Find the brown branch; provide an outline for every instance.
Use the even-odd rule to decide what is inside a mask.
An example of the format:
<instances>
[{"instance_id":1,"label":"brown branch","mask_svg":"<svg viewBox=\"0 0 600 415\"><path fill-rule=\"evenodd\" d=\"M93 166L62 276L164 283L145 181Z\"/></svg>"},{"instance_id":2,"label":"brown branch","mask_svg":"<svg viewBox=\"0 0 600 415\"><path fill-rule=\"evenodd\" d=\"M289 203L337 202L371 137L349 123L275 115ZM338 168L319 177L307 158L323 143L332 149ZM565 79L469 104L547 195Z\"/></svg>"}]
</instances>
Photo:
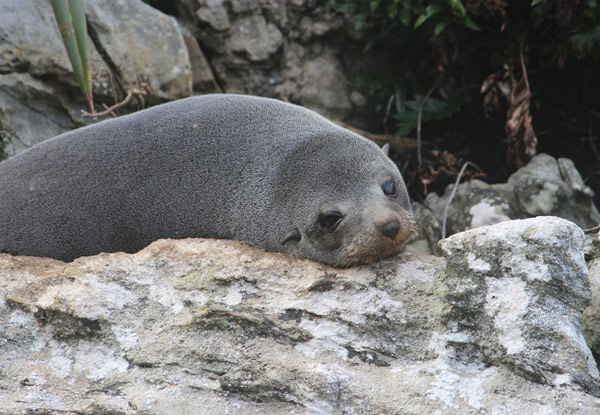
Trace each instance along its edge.
<instances>
[{"instance_id":1,"label":"brown branch","mask_svg":"<svg viewBox=\"0 0 600 415\"><path fill-rule=\"evenodd\" d=\"M140 89L134 89L128 92L127 96L122 101L115 104L109 107L104 111L97 113L94 112L90 113L82 109L82 117L91 117L95 118L111 114L115 110L124 106L128 104L134 96L142 98L148 94L147 88L143 83Z\"/></svg>"},{"instance_id":2,"label":"brown branch","mask_svg":"<svg viewBox=\"0 0 600 415\"><path fill-rule=\"evenodd\" d=\"M113 111L124 106L129 103L129 102L133 96L133 91L130 91L127 95L123 101L119 102L108 108L104 111L97 113L90 113L84 110L82 110L82 117L93 117L95 118L107 115L111 113Z\"/></svg>"}]
</instances>

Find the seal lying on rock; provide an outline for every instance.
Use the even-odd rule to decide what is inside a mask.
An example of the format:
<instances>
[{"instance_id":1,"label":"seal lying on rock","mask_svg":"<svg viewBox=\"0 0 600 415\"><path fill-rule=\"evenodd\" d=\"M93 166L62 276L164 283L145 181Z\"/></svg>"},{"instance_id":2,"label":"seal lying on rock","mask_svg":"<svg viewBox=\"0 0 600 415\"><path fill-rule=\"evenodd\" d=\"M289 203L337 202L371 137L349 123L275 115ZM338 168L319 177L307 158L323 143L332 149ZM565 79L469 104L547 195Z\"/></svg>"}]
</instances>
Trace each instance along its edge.
<instances>
[{"instance_id":1,"label":"seal lying on rock","mask_svg":"<svg viewBox=\"0 0 600 415\"><path fill-rule=\"evenodd\" d=\"M116 251L135 252L159 238L209 237L241 240L270 251L286 252L340 267L372 262L399 252L414 231L409 198L400 172L384 151L371 142L326 120L312 111L272 99L235 95L207 95L173 102L69 132L42 143L0 164L0 251L16 255L45 256L67 261L83 256Z\"/></svg>"}]
</instances>

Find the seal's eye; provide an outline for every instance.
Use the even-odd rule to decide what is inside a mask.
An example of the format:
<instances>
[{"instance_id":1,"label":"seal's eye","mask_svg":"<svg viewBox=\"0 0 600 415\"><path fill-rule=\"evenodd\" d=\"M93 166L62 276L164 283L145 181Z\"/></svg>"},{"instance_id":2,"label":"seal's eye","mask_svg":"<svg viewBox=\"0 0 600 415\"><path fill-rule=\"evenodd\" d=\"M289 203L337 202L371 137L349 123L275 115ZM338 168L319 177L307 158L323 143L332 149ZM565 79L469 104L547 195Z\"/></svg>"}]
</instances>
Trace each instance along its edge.
<instances>
[{"instance_id":1,"label":"seal's eye","mask_svg":"<svg viewBox=\"0 0 600 415\"><path fill-rule=\"evenodd\" d=\"M395 197L397 194L397 189L395 184L393 180L391 179L389 180L388 180L382 185L382 189L385 195L391 197Z\"/></svg>"},{"instance_id":2,"label":"seal's eye","mask_svg":"<svg viewBox=\"0 0 600 415\"><path fill-rule=\"evenodd\" d=\"M340 213L333 211L329 211L321 214L318 220L319 225L327 231L332 233L336 229L340 222L342 221L343 217Z\"/></svg>"}]
</instances>

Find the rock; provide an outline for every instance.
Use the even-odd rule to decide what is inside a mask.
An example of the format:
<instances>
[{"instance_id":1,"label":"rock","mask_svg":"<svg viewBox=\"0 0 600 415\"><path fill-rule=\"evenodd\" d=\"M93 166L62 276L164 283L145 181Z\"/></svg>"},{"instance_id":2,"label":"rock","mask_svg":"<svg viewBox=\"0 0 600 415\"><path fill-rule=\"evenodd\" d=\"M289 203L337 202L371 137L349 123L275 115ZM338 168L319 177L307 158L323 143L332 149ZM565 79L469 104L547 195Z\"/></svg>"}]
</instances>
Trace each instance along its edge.
<instances>
[{"instance_id":1,"label":"rock","mask_svg":"<svg viewBox=\"0 0 600 415\"><path fill-rule=\"evenodd\" d=\"M205 93L215 93L222 92L215 80L210 66L196 40L191 34L185 34L184 38L189 55L192 72L193 87L195 91L199 91Z\"/></svg>"},{"instance_id":2,"label":"rock","mask_svg":"<svg viewBox=\"0 0 600 415\"><path fill-rule=\"evenodd\" d=\"M257 0L230 0L229 2L232 8L233 12L237 14L241 14L245 12L255 11L259 9L259 4Z\"/></svg>"},{"instance_id":3,"label":"rock","mask_svg":"<svg viewBox=\"0 0 600 415\"><path fill-rule=\"evenodd\" d=\"M598 232L592 237L586 240L588 243L584 250L588 264L589 272L588 276L592 293L592 299L590 304L583 314L583 331L586 341L593 353L595 353L596 359L600 359L600 232Z\"/></svg>"},{"instance_id":4,"label":"rock","mask_svg":"<svg viewBox=\"0 0 600 415\"><path fill-rule=\"evenodd\" d=\"M252 61L262 61L267 59L273 54L278 51L283 43L283 37L281 33L275 25L266 22L262 15L253 15L251 16L242 18L234 22L231 29L232 35L230 39L229 48L235 52L245 52L246 56Z\"/></svg>"},{"instance_id":5,"label":"rock","mask_svg":"<svg viewBox=\"0 0 600 415\"><path fill-rule=\"evenodd\" d=\"M160 12L139 0L91 0L84 2L89 32L100 45L111 65L117 68L122 87L127 91L140 87L141 82L148 83L152 95L166 101L191 96L192 78L189 59L181 29L175 19Z\"/></svg>"},{"instance_id":6,"label":"rock","mask_svg":"<svg viewBox=\"0 0 600 415\"><path fill-rule=\"evenodd\" d=\"M324 55L312 60L309 60L304 64L301 77L303 86L300 93L302 104L332 119L340 119L352 109L350 101L350 95L346 79L339 61L330 55Z\"/></svg>"},{"instance_id":7,"label":"rock","mask_svg":"<svg viewBox=\"0 0 600 415\"><path fill-rule=\"evenodd\" d=\"M582 178L575 168L573 162L567 159L556 160L551 156L544 154L539 154L531 160L529 164L515 172L509 179L507 186L513 188L517 209L530 216L551 214L571 220L583 228L595 226L600 222L600 214L593 203L594 192L584 184Z\"/></svg>"},{"instance_id":8,"label":"rock","mask_svg":"<svg viewBox=\"0 0 600 415\"><path fill-rule=\"evenodd\" d=\"M69 112L76 113L83 103L74 99L70 101L57 99L61 95L57 88L42 82L25 73L11 73L7 74L0 74L0 136L7 145L5 151L8 156L16 154L44 140L72 129L79 125Z\"/></svg>"},{"instance_id":9,"label":"rock","mask_svg":"<svg viewBox=\"0 0 600 415\"><path fill-rule=\"evenodd\" d=\"M79 115L80 110L87 107L75 79L57 27L50 2L30 0L8 0L0 2L0 137L6 146L6 155L11 156L37 143L86 123ZM88 39L90 66L103 69L106 65L90 40ZM108 89L101 83L93 82L94 94L105 95Z\"/></svg>"},{"instance_id":10,"label":"rock","mask_svg":"<svg viewBox=\"0 0 600 415\"><path fill-rule=\"evenodd\" d=\"M60 78L74 87L78 88L57 26L50 2L31 0L3 0L0 4L0 70L1 74L26 71L35 77L51 76ZM106 66L90 40L88 40L90 66L97 68Z\"/></svg>"},{"instance_id":11,"label":"rock","mask_svg":"<svg viewBox=\"0 0 600 415\"><path fill-rule=\"evenodd\" d=\"M201 0L197 1L179 0L181 15L190 15L197 23L197 39L202 49L206 51L218 83L226 93L252 94L277 98L308 107L330 118L339 119L348 118L355 109L364 109L366 101L356 90L353 103L348 89L346 71L342 62L342 44L346 35L343 14L333 11L329 3L319 4L315 2L271 0Z\"/></svg>"},{"instance_id":12,"label":"rock","mask_svg":"<svg viewBox=\"0 0 600 415\"><path fill-rule=\"evenodd\" d=\"M583 315L583 333L587 343L592 351L600 358L600 258L596 258L588 263L589 271L589 275L588 275L592 293L592 298L591 303L585 311Z\"/></svg>"},{"instance_id":13,"label":"rock","mask_svg":"<svg viewBox=\"0 0 600 415\"><path fill-rule=\"evenodd\" d=\"M482 363L501 362L524 376L537 382L555 385L575 383L600 395L600 373L582 334L581 323L582 314L590 299L590 290L583 250L584 235L581 229L569 221L554 217L541 217L530 219L506 222L489 227L482 227L454 235L440 242L447 264L445 286L448 291L445 295L451 305L445 317L453 329L454 354L471 364L478 359Z\"/></svg>"},{"instance_id":14,"label":"rock","mask_svg":"<svg viewBox=\"0 0 600 415\"><path fill-rule=\"evenodd\" d=\"M88 109L74 76L49 2L30 0L5 0L0 3L0 137L5 142L7 155L12 155L55 135L92 122L80 116L81 109ZM175 20L137 0L125 1L90 0L85 2L89 30L94 36L88 39L89 57L96 108L103 102L114 103L114 95L124 92L121 87L126 89L137 88L141 82L149 82L151 89L149 101L154 102L167 99L175 99L190 95L192 86L189 60L181 32Z\"/></svg>"},{"instance_id":15,"label":"rock","mask_svg":"<svg viewBox=\"0 0 600 415\"><path fill-rule=\"evenodd\" d=\"M206 6L201 7L195 12L200 20L207 23L215 30L219 31L228 30L230 27L230 21L226 10L223 4L223 0L212 0L206 2Z\"/></svg>"},{"instance_id":16,"label":"rock","mask_svg":"<svg viewBox=\"0 0 600 415\"><path fill-rule=\"evenodd\" d=\"M529 164L511 175L507 183L490 185L478 180L473 180L459 185L447 212L446 236L481 226L489 225L513 219L519 219L542 215L552 215L568 219L584 229L592 227L600 223L600 214L593 202L594 193L583 181L571 160L565 159L557 160L547 154L539 154L532 159ZM453 188L453 184L447 187L442 198L431 192L425 200L423 209L418 209L415 217L428 228L428 232L422 231L416 241L425 238L428 245L433 246L441 239L444 210ZM425 244L417 241L420 247ZM426 211L428 216L422 216ZM436 253L434 248L430 253ZM431 217L436 218L433 223Z\"/></svg>"},{"instance_id":17,"label":"rock","mask_svg":"<svg viewBox=\"0 0 600 415\"><path fill-rule=\"evenodd\" d=\"M579 317L589 298L579 230L573 225L557 218L540 218L528 221L509 222L456 235L444 242L445 258L407 253L371 266L339 270L299 258L265 252L234 241L206 240L160 240L134 255L120 253L81 258L68 264L49 259L0 255L0 413L56 413L169 414L230 414L263 413L276 414L403 414L560 413L597 414L600 410L597 371L582 340Z\"/></svg>"}]
</instances>

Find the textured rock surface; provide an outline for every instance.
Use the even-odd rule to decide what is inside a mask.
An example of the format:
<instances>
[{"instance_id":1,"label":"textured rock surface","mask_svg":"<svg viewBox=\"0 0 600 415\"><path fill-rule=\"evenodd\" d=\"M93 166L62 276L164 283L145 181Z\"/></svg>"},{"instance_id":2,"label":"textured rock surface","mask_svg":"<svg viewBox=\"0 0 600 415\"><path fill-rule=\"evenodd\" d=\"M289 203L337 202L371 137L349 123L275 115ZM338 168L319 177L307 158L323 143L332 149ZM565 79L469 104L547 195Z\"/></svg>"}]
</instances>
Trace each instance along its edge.
<instances>
[{"instance_id":1,"label":"textured rock surface","mask_svg":"<svg viewBox=\"0 0 600 415\"><path fill-rule=\"evenodd\" d=\"M26 73L0 74L0 138L7 144L6 149L7 154L12 155L20 152L35 144L40 140L52 137L77 127L76 116L77 110L80 108L76 102L60 99L61 95L56 88L40 81Z\"/></svg>"},{"instance_id":2,"label":"textured rock surface","mask_svg":"<svg viewBox=\"0 0 600 415\"><path fill-rule=\"evenodd\" d=\"M150 92L143 102L134 101L120 112L130 112L145 105L188 96L194 93L228 92L274 97L309 107L330 118L351 120L352 125L364 126L369 118L367 100L348 83L365 60L357 41L361 36L354 23L332 8L334 1L317 2L312 0L179 0L172 2L147 1L176 17L169 16L138 0L87 0L85 4L90 38L88 42L96 110L119 101L131 90L148 83ZM12 155L33 144L91 121L80 117L80 111L88 108L76 83L59 35L49 2L33 0L5 0L0 3L0 78L0 139L7 144L7 153ZM41 90L44 104L50 111L38 112L40 104L31 96L33 90ZM29 74L16 82L14 77Z\"/></svg>"},{"instance_id":3,"label":"textured rock surface","mask_svg":"<svg viewBox=\"0 0 600 415\"><path fill-rule=\"evenodd\" d=\"M542 218L477 229L445 241L446 259L408 253L372 266L340 270L281 254L269 254L237 242L208 240L159 241L135 255L103 254L66 264L48 259L0 256L0 414L22 413L196 414L261 414L475 414L486 413L561 414L565 413L598 414L600 410L597 370L582 339L578 318L588 298L580 232L574 225L556 218Z\"/></svg>"},{"instance_id":4,"label":"textured rock surface","mask_svg":"<svg viewBox=\"0 0 600 415\"><path fill-rule=\"evenodd\" d=\"M217 79L225 92L251 94L280 98L311 108L330 118L341 119L364 106L364 100L357 91L351 91L348 85L348 67L356 67L361 58L359 50L353 50L351 32L353 25L345 22L342 14L334 11L331 2L267 0L178 0L180 18L192 23L190 27L209 58ZM345 66L343 60L348 59L350 64Z\"/></svg>"},{"instance_id":5,"label":"textured rock surface","mask_svg":"<svg viewBox=\"0 0 600 415\"><path fill-rule=\"evenodd\" d=\"M440 242L447 264L447 297L451 305L447 317L456 328L456 354L465 353L471 357L479 354L484 362L488 359L501 361L534 380L548 384L577 383L591 390L600 388L600 374L581 331L582 314L591 297L586 265L583 253L584 235L580 228L568 221L554 217L540 217L532 219L506 222L490 227L482 227L455 235Z\"/></svg>"},{"instance_id":6,"label":"textured rock surface","mask_svg":"<svg viewBox=\"0 0 600 415\"><path fill-rule=\"evenodd\" d=\"M448 211L446 236L466 230L510 220L526 218L541 215L552 215L568 219L584 229L593 227L600 223L600 214L593 202L594 192L583 181L571 160L567 159L557 159L545 154L539 154L532 159L529 164L511 175L507 183L490 185L478 180L473 180L459 185ZM424 228L416 239L414 247L409 249L440 254L436 241L441 240L444 209L452 191L453 184L448 186L442 198L431 192L426 199L424 205L414 206L416 221L423 224Z\"/></svg>"},{"instance_id":7,"label":"textured rock surface","mask_svg":"<svg viewBox=\"0 0 600 415\"><path fill-rule=\"evenodd\" d=\"M0 4L0 136L7 144L7 154L12 155L36 143L89 122L80 117L80 110L88 109L73 75L54 17L50 2L33 0L3 0ZM180 28L174 19L161 13L138 0L87 0L85 4L89 31L92 36L88 41L94 93L97 105L101 102L114 103L114 94L121 94L139 86L141 82L149 83L151 90L148 101L155 102L179 98L190 95L192 91L192 78L189 58Z\"/></svg>"},{"instance_id":8,"label":"textured rock surface","mask_svg":"<svg viewBox=\"0 0 600 415\"><path fill-rule=\"evenodd\" d=\"M600 359L600 231L592 237L592 241L586 253L589 257L588 264L589 272L588 276L592 293L592 299L591 303L585 311L583 317L583 333L590 348L595 353L596 359Z\"/></svg>"},{"instance_id":9,"label":"textured rock surface","mask_svg":"<svg viewBox=\"0 0 600 415\"><path fill-rule=\"evenodd\" d=\"M167 100L173 100L189 96L192 91L192 77L190 63L182 32L174 18L167 16L139 0L87 0L85 4L86 17L89 25L89 31L102 48L109 67L118 68L117 75L122 87L126 92L139 87L141 82L147 83L152 91L151 96Z\"/></svg>"}]
</instances>

